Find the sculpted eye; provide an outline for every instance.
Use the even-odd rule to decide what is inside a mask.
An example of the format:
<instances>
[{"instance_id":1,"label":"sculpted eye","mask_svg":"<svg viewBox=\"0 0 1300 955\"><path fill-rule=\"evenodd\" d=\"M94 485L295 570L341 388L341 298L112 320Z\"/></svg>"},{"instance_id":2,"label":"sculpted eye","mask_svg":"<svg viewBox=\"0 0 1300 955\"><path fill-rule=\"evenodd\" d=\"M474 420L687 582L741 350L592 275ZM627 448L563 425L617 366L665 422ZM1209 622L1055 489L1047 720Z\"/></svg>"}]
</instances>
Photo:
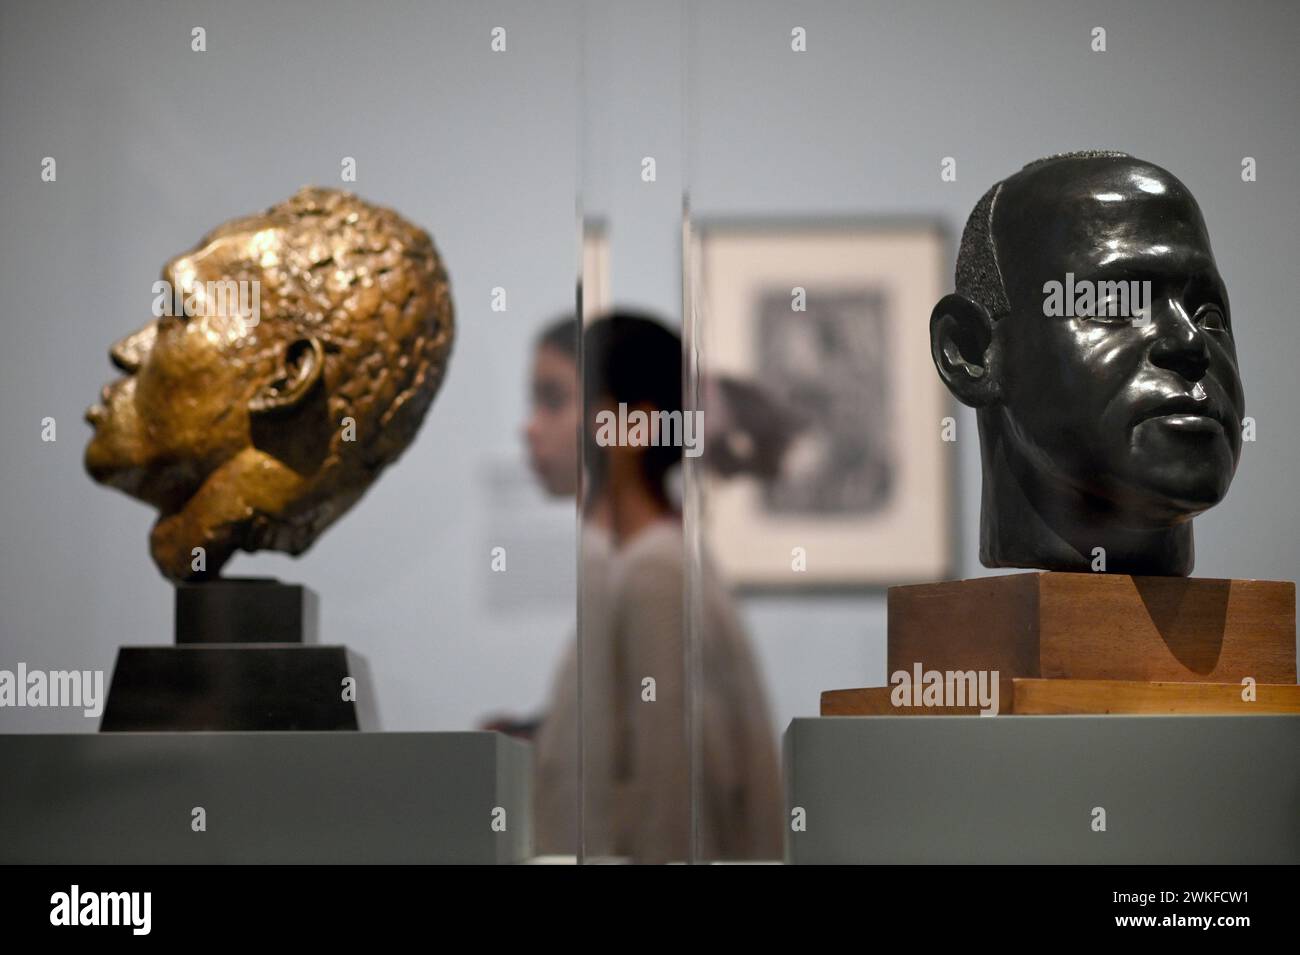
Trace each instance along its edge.
<instances>
[{"instance_id":1,"label":"sculpted eye","mask_svg":"<svg viewBox=\"0 0 1300 955\"><path fill-rule=\"evenodd\" d=\"M1207 304L1197 310L1195 318L1196 323L1207 330L1216 331L1227 331L1226 319L1222 311L1217 305Z\"/></svg>"},{"instance_id":2,"label":"sculpted eye","mask_svg":"<svg viewBox=\"0 0 1300 955\"><path fill-rule=\"evenodd\" d=\"M1121 309L1117 300L1108 297L1099 301L1092 313L1084 316L1087 321L1101 325L1114 326L1121 326L1131 324L1132 318Z\"/></svg>"}]
</instances>

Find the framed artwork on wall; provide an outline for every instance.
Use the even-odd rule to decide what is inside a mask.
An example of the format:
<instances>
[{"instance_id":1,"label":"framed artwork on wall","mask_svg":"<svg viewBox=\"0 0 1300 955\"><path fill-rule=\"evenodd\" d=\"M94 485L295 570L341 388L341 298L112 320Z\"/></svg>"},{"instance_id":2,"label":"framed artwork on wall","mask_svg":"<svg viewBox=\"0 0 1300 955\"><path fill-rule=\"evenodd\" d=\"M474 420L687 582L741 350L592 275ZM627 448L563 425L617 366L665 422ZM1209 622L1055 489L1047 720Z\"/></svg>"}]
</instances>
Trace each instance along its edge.
<instances>
[{"instance_id":1,"label":"framed artwork on wall","mask_svg":"<svg viewBox=\"0 0 1300 955\"><path fill-rule=\"evenodd\" d=\"M697 222L690 236L688 288L696 310L694 347L701 372L700 399L707 434L702 523L707 543L726 579L742 588L774 589L879 587L909 581L943 579L952 568L952 442L944 438L950 400L931 362L928 326L930 311L943 294L948 253L946 233L936 220L820 219Z\"/></svg>"}]
</instances>

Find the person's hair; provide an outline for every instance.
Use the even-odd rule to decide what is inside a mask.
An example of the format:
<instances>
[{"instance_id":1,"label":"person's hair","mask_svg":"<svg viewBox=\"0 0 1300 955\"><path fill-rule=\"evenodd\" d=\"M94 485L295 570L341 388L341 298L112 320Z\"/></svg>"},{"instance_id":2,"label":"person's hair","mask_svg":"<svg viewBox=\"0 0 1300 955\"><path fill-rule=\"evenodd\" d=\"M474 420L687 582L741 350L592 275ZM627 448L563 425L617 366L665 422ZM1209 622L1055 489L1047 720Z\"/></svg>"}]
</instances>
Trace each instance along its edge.
<instances>
[{"instance_id":1,"label":"person's hair","mask_svg":"<svg viewBox=\"0 0 1300 955\"><path fill-rule=\"evenodd\" d=\"M681 338L652 314L619 309L595 320L585 330L583 339L584 393L586 408L592 408L597 401L607 400L632 406L645 403L660 412L683 412L683 356ZM643 478L653 494L664 504L669 500L666 479L668 472L682 459L681 445L647 446L641 458ZM604 454L596 445L589 422L583 432L594 491L599 490L605 481Z\"/></svg>"},{"instance_id":2,"label":"person's hair","mask_svg":"<svg viewBox=\"0 0 1300 955\"><path fill-rule=\"evenodd\" d=\"M325 358L323 379L332 423L351 417L356 423L353 435L333 426L329 454L335 465L367 485L381 469L396 459L413 439L443 378L453 339L453 310L447 273L429 234L392 211L337 189L307 187L262 213L229 221L204 237L203 246L228 236L273 230L276 262L270 265L254 260L232 268L232 278L257 278L262 283L261 314L254 338L262 347L250 363L261 376L272 374L288 341L311 335L321 343Z\"/></svg>"},{"instance_id":3,"label":"person's hair","mask_svg":"<svg viewBox=\"0 0 1300 955\"><path fill-rule=\"evenodd\" d=\"M554 319L541 330L536 339L535 348L550 347L564 354L576 363L577 359L579 327L577 320L572 314L566 314Z\"/></svg>"},{"instance_id":4,"label":"person's hair","mask_svg":"<svg viewBox=\"0 0 1300 955\"><path fill-rule=\"evenodd\" d=\"M1011 307L996 252L994 224L997 203L1002 190L1008 179L997 182L983 195L968 218L962 234L955 269L956 292L985 308L994 321L1010 313ZM1107 158L1114 159L1133 159L1128 153L1112 150L1082 150L1051 155L1026 164L1017 175L1047 163L1064 160Z\"/></svg>"}]
</instances>

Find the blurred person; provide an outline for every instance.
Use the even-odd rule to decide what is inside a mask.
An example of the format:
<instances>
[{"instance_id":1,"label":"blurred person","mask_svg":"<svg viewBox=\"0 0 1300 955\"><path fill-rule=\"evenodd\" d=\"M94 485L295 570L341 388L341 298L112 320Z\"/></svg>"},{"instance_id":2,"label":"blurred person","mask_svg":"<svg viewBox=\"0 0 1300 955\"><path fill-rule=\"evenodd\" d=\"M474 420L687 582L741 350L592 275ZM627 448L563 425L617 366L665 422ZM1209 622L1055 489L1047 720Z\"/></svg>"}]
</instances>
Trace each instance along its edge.
<instances>
[{"instance_id":1,"label":"blurred person","mask_svg":"<svg viewBox=\"0 0 1300 955\"><path fill-rule=\"evenodd\" d=\"M547 326L538 336L534 350L530 384L531 412L524 432L530 465L546 492L553 497L575 497L578 491L580 456L579 444L581 414L580 387L577 358L579 328L576 318L561 317Z\"/></svg>"},{"instance_id":2,"label":"blurred person","mask_svg":"<svg viewBox=\"0 0 1300 955\"><path fill-rule=\"evenodd\" d=\"M578 358L579 321L569 315L553 321L538 335L531 371L531 412L523 433L531 467L547 494L555 498L577 497L582 468L580 443L582 412ZM579 760L580 722L578 708L579 660L575 633L552 680L547 707L534 734L534 841L537 855L574 855L578 854ZM583 514L580 526L580 594L584 619L593 619L600 613L605 567L610 555L607 507L598 503Z\"/></svg>"},{"instance_id":3,"label":"blurred person","mask_svg":"<svg viewBox=\"0 0 1300 955\"><path fill-rule=\"evenodd\" d=\"M579 324L573 316L561 316L545 326L535 341L530 374L530 411L523 433L529 465L547 495L557 499L577 497L580 469L581 398L577 359ZM556 688L573 686L572 720L567 728L561 728L557 712L553 712L548 729L548 754L555 757L561 740L573 735L573 757L536 766L538 778L547 780L546 786L537 786L537 793L547 792L545 810L552 817L545 829L554 835L553 844L538 849L541 854L573 854L576 850L576 777L566 782L562 775L568 765L576 766L577 727L576 714L576 650L570 647L550 695L556 696ZM481 722L480 729L499 731L522 739L535 739L545 714L524 717L499 713ZM594 557L598 565L608 548L603 514L589 514L583 521L582 554ZM566 784L572 796L572 812L559 792Z\"/></svg>"},{"instance_id":4,"label":"blurred person","mask_svg":"<svg viewBox=\"0 0 1300 955\"><path fill-rule=\"evenodd\" d=\"M681 515L668 488L684 451L679 442L644 446L630 440L602 441L597 426L600 413L664 412L682 417L682 345L679 336L650 315L619 310L588 325L583 340L585 420L582 432L587 470L586 517L607 535L608 551L596 553L603 573L585 582L583 632L583 705L586 711L584 832L588 854L651 862L686 860L689 847L690 803L685 681L686 554ZM705 551L699 579L703 591L699 681L700 855L705 859L778 858L781 854L783 810L775 738L758 669L732 599ZM548 760L544 737L539 737L539 763ZM648 699L646 678L654 679L654 699ZM551 708L573 705L562 697ZM584 569L597 562L587 556Z\"/></svg>"},{"instance_id":5,"label":"blurred person","mask_svg":"<svg viewBox=\"0 0 1300 955\"><path fill-rule=\"evenodd\" d=\"M683 450L679 447L600 447L593 427L582 427L584 397L589 415L624 405L644 411L681 411L682 357L680 338L650 316L619 311L590 325L584 343L588 387L584 396L578 365L578 322L567 316L544 328L537 340L531 368L531 413L524 431L530 465L547 493L559 498L578 494L584 449L589 473L581 536L584 703L586 710L586 848L588 857L615 857L648 862L686 859L688 850L689 798L684 686L685 556L680 514L668 487ZM782 807L775 739L757 669L729 594L708 565L704 579L701 851L705 858L779 858L781 850ZM578 853L579 661L576 640L564 655L553 681L547 708L533 736L535 743L535 846L539 855ZM656 701L642 702L642 679L655 677Z\"/></svg>"}]
</instances>

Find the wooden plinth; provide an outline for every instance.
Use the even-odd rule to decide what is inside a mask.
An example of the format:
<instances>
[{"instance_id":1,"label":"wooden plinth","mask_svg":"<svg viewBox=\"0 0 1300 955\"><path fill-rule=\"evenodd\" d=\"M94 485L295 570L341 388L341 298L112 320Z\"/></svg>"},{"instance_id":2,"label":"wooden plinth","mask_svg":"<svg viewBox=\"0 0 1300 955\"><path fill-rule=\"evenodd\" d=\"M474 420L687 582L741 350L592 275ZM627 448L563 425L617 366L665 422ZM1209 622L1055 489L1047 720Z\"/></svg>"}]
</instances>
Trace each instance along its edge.
<instances>
[{"instance_id":1,"label":"wooden plinth","mask_svg":"<svg viewBox=\"0 0 1300 955\"><path fill-rule=\"evenodd\" d=\"M1115 681L1218 683L1235 685L1248 676L1260 684L1296 684L1295 583L1289 582L1046 572L1020 574L889 588L888 597L888 671L909 670L918 662L927 670L996 670L1004 677Z\"/></svg>"},{"instance_id":2,"label":"wooden plinth","mask_svg":"<svg viewBox=\"0 0 1300 955\"><path fill-rule=\"evenodd\" d=\"M1300 714L1300 685L1256 684L1253 701L1244 700L1242 684L1084 680L1028 678L1012 678L999 681L998 715L1103 714L1178 714L1227 715ZM821 716L911 715L932 716L979 714L979 706L894 706L891 699L894 686L825 691L821 697Z\"/></svg>"}]
</instances>

